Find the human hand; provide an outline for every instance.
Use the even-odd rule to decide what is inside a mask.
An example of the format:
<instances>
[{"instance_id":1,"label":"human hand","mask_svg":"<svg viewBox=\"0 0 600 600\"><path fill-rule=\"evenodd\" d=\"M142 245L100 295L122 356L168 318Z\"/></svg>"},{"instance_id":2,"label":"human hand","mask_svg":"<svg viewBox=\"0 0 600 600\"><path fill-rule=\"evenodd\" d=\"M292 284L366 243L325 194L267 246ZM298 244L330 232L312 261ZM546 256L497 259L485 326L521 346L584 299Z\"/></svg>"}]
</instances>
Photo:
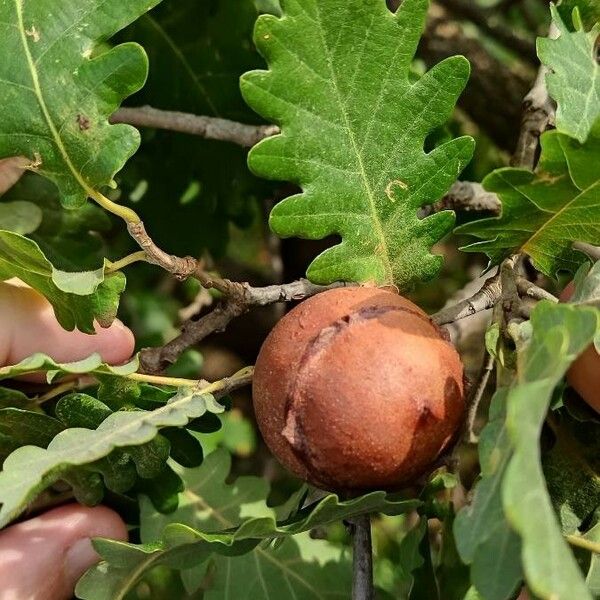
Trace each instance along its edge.
<instances>
[{"instance_id":1,"label":"human hand","mask_svg":"<svg viewBox=\"0 0 600 600\"><path fill-rule=\"evenodd\" d=\"M52 510L38 517L12 526L0 533L0 600L65 600L72 597L75 584L82 574L99 559L89 540L94 537L104 537L123 540L127 538L125 524L115 512L105 507L88 508L73 504ZM132 355L134 344L132 333L118 320L109 329L99 329L96 336L64 331L55 319L51 306L41 295L17 282L0 284L0 365L13 364L36 352L43 352L62 362L79 360L97 351L107 363L117 364L123 362Z\"/></svg>"}]
</instances>

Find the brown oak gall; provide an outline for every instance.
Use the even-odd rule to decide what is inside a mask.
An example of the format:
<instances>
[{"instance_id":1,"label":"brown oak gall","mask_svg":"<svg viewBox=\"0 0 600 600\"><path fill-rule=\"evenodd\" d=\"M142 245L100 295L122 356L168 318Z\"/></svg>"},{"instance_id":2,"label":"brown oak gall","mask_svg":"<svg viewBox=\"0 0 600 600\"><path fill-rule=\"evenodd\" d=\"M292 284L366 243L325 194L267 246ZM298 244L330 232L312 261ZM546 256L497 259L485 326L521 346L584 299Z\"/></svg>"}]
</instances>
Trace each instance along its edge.
<instances>
[{"instance_id":1,"label":"brown oak gall","mask_svg":"<svg viewBox=\"0 0 600 600\"><path fill-rule=\"evenodd\" d=\"M295 474L321 488L340 491L392 488L412 481L427 470L451 441L462 421L464 411L463 366L456 351L422 310L413 303L393 292L375 288L340 288L320 294L303 302L280 321L267 338L257 360L253 386L253 396L257 420L264 439L275 456Z\"/></svg>"}]
</instances>

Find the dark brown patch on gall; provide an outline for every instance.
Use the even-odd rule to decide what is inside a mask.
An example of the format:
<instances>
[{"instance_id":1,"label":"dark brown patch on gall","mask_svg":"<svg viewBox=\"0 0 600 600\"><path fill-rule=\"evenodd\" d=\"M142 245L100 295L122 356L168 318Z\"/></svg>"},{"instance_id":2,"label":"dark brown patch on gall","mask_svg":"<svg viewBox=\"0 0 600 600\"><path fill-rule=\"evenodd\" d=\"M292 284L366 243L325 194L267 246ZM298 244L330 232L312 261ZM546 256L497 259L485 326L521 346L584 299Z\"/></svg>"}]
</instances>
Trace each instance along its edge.
<instances>
[{"instance_id":1,"label":"dark brown patch on gall","mask_svg":"<svg viewBox=\"0 0 600 600\"><path fill-rule=\"evenodd\" d=\"M288 314L273 330L261 350L256 367L253 392L257 419L265 440L277 457L297 475L321 487L338 490L351 490L395 487L422 474L447 445L460 425L464 409L462 365L456 352L422 310L396 293L374 288L347 288L332 290L307 300Z\"/></svg>"}]
</instances>

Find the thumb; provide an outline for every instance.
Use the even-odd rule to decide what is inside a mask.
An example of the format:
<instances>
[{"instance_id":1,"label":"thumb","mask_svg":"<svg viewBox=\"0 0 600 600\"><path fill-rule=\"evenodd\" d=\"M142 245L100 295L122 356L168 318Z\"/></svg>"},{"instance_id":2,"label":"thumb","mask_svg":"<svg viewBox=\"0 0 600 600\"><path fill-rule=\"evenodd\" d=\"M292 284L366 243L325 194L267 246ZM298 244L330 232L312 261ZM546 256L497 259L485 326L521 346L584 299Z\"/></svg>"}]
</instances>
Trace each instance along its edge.
<instances>
[{"instance_id":1,"label":"thumb","mask_svg":"<svg viewBox=\"0 0 600 600\"><path fill-rule=\"evenodd\" d=\"M31 162L23 157L10 157L12 158L0 159L0 195L4 194L9 189L20 179L24 171L24 168Z\"/></svg>"},{"instance_id":2,"label":"thumb","mask_svg":"<svg viewBox=\"0 0 600 600\"><path fill-rule=\"evenodd\" d=\"M68 505L53 510L33 519L12 526L0 533L0 600L18 599L23 600L66 600L72 597L75 585L84 572L100 559L91 544L91 538L100 537L123 540L128 539L125 524L115 512L105 507L88 508L76 505Z\"/></svg>"},{"instance_id":3,"label":"thumb","mask_svg":"<svg viewBox=\"0 0 600 600\"><path fill-rule=\"evenodd\" d=\"M120 321L115 321L111 327L104 329L97 327L97 335L88 335L77 331L69 332L64 330L56 320L52 307L45 298L33 290L19 283L0 283L0 365L17 363L26 357L37 352L42 352L49 355L58 362L69 362L83 359L96 352L100 354L105 362L113 364L122 363L130 357L134 348L134 339L132 333Z\"/></svg>"}]
</instances>

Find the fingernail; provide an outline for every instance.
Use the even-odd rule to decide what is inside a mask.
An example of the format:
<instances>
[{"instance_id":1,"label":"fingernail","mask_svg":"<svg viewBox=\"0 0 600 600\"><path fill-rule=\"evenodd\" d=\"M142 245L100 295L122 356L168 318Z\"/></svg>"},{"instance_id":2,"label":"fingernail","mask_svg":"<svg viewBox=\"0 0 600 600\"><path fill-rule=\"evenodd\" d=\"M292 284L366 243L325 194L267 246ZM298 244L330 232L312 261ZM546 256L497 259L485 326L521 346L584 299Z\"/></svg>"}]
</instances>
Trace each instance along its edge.
<instances>
[{"instance_id":1,"label":"fingernail","mask_svg":"<svg viewBox=\"0 0 600 600\"><path fill-rule=\"evenodd\" d=\"M99 558L97 552L93 549L90 538L85 538L77 541L69 548L65 555L63 568L66 576L70 582L75 583L89 567L98 562Z\"/></svg>"}]
</instances>

